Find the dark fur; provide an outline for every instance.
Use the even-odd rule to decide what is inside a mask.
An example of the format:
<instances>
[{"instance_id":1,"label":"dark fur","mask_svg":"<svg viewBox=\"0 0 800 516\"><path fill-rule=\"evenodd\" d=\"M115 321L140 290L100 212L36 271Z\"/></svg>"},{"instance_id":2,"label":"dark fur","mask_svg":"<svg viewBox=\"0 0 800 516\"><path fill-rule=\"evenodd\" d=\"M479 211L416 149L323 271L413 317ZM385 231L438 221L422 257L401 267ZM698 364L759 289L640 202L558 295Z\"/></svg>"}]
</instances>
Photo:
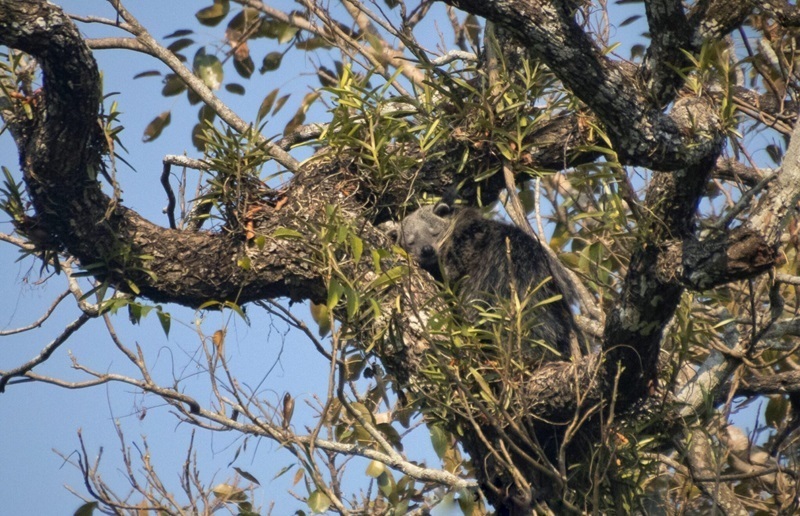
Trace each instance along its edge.
<instances>
[{"instance_id":1,"label":"dark fur","mask_svg":"<svg viewBox=\"0 0 800 516\"><path fill-rule=\"evenodd\" d=\"M541 319L532 331L531 339L540 339L560 352L564 358L569 356L572 317L562 277L539 242L515 226L494 220L484 218L478 210L470 208L455 208L445 201L434 205L420 208L395 225L389 235L413 257L418 264L439 280L458 284L460 294L468 299L509 299L512 292L512 282L521 297L526 295L547 278L551 278L533 294L535 302L560 294L563 298L544 306L536 313Z\"/></svg>"}]
</instances>

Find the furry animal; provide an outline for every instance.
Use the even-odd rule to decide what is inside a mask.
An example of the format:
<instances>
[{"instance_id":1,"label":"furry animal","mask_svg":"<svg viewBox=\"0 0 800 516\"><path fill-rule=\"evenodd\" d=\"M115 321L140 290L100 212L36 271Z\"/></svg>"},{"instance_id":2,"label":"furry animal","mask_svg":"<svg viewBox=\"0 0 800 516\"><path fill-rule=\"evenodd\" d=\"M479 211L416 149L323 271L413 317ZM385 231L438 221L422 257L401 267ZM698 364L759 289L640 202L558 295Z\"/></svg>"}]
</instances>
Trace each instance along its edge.
<instances>
[{"instance_id":1,"label":"furry animal","mask_svg":"<svg viewBox=\"0 0 800 516\"><path fill-rule=\"evenodd\" d=\"M570 332L574 325L567 295L570 291L559 268L555 266L539 242L517 227L498 221L484 218L478 209L455 207L451 202L443 201L433 205L421 207L389 228L388 235L412 256L416 262L438 280L457 284L459 294L468 300L481 299L490 303L499 299L510 299L513 287L521 298L531 292L541 283L550 278L532 294L534 303L558 295L563 296L559 300L546 304L537 313L540 322L533 327L531 337L542 341L559 351L564 358L569 356Z\"/></svg>"}]
</instances>

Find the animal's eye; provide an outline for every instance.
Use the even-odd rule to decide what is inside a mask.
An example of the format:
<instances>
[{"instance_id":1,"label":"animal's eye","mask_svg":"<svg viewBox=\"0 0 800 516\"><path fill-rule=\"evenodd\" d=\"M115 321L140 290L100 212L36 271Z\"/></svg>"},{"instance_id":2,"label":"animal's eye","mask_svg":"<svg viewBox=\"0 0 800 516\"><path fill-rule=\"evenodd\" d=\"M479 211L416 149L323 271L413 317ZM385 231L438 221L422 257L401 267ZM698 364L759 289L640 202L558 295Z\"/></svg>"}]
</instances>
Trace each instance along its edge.
<instances>
[{"instance_id":1,"label":"animal's eye","mask_svg":"<svg viewBox=\"0 0 800 516\"><path fill-rule=\"evenodd\" d=\"M387 234L387 235L392 241L396 243L398 240L398 231L395 229L391 229Z\"/></svg>"},{"instance_id":2,"label":"animal's eye","mask_svg":"<svg viewBox=\"0 0 800 516\"><path fill-rule=\"evenodd\" d=\"M447 203L441 202L434 206L433 211L434 214L440 217L448 216L451 212L451 208Z\"/></svg>"}]
</instances>

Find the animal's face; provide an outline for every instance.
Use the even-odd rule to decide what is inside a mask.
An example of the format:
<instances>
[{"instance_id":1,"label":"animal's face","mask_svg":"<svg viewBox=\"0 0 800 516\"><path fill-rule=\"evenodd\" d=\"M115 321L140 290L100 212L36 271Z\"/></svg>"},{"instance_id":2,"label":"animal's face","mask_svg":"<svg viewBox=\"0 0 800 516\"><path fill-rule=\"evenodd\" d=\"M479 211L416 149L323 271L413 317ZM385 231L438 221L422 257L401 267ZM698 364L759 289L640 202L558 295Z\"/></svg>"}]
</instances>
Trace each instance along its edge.
<instances>
[{"instance_id":1,"label":"animal's face","mask_svg":"<svg viewBox=\"0 0 800 516\"><path fill-rule=\"evenodd\" d=\"M424 206L415 211L398 223L394 224L388 232L388 236L414 258L420 266L430 271L438 269L438 252L441 241L450 226L453 210L451 206L443 202L434 205Z\"/></svg>"}]
</instances>

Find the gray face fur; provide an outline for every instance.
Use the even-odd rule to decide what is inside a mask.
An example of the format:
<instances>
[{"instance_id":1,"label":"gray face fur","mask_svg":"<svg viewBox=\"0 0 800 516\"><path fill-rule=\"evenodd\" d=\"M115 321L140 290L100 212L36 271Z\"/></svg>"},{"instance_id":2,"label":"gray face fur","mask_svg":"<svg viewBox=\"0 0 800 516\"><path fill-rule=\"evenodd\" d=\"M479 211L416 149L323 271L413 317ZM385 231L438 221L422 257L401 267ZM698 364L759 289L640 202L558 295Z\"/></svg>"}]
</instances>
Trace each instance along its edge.
<instances>
[{"instance_id":1,"label":"gray face fur","mask_svg":"<svg viewBox=\"0 0 800 516\"><path fill-rule=\"evenodd\" d=\"M421 267L438 276L438 254L441 243L452 223L452 216L453 210L448 204L441 202L434 205L423 206L415 211L399 222L393 224L388 231L389 237L396 243L408 252Z\"/></svg>"}]
</instances>

